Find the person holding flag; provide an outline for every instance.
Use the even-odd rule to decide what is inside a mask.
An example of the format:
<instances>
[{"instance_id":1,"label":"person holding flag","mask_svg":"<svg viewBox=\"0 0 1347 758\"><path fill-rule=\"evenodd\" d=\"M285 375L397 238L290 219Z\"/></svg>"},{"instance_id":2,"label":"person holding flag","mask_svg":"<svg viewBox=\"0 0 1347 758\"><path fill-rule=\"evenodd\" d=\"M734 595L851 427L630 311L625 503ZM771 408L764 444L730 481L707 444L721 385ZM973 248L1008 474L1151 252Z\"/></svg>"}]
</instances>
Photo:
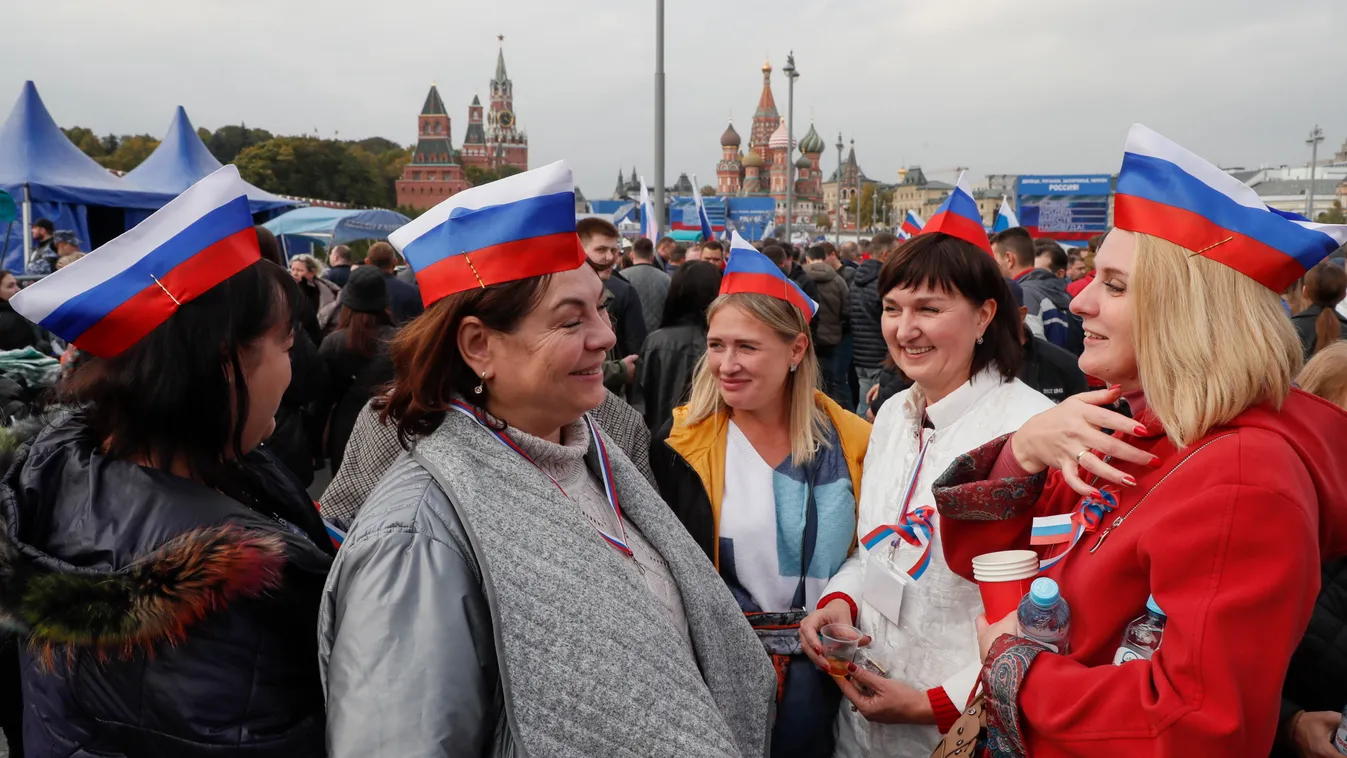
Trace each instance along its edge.
<instances>
[{"instance_id":1,"label":"person holding flag","mask_svg":"<svg viewBox=\"0 0 1347 758\"><path fill-rule=\"evenodd\" d=\"M1321 224L1266 206L1252 189L1209 162L1138 123L1130 130L1116 189L1115 224L1095 258L1099 276L1071 303L1088 334L1079 368L1110 383L1110 389L1075 396L1026 422L1020 430L962 455L933 485L945 557L956 572L970 578L972 557L1008 548L1037 550L1043 574L1055 581L1074 618L1059 653L1021 637L1013 614L978 622L987 735L994 754L1056 758L1110 755L1268 756L1277 733L1281 691L1289 662L1310 620L1320 579L1320 562L1347 553L1347 470L1339 464L1347 442L1347 415L1336 405L1292 387L1302 359L1302 348L1278 295L1347 240L1347 225ZM1167 618L1163 644L1154 655L1113 665L1125 630L1152 598ZM1108 409L1123 398L1132 417Z\"/></svg>"},{"instance_id":2,"label":"person holding flag","mask_svg":"<svg viewBox=\"0 0 1347 758\"><path fill-rule=\"evenodd\" d=\"M137 756L322 758L324 748L324 708L313 633L322 589L334 552L312 500L262 443L275 429L274 417L291 377L289 353L297 327L298 288L285 269L262 259L248 204L248 187L231 164L207 176L130 231L11 297L12 308L85 353L62 380L57 396L73 412L60 416L15 455L0 485L0 552L5 556L0 611L20 638L25 756Z\"/></svg>"},{"instance_id":3,"label":"person holding flag","mask_svg":"<svg viewBox=\"0 0 1347 758\"><path fill-rule=\"evenodd\" d=\"M658 744L696 758L765 754L775 680L769 663L737 606L695 543L637 469L589 414L607 398L600 367L615 338L601 307L604 288L577 237L571 170L559 162L458 193L389 236L416 271L427 311L401 330L390 348L397 377L378 409L415 448L395 462L365 501L333 566L319 620L319 660L327 690L329 756L590 755L639 754Z\"/></svg>"},{"instance_id":4,"label":"person holding flag","mask_svg":"<svg viewBox=\"0 0 1347 758\"><path fill-rule=\"evenodd\" d=\"M1007 198L1003 195L1002 202L998 210L997 215L992 228L992 233L998 233L1020 225L1016 214L1008 202Z\"/></svg>"},{"instance_id":5,"label":"person holding flag","mask_svg":"<svg viewBox=\"0 0 1347 758\"><path fill-rule=\"evenodd\" d=\"M655 213L655 207L643 177L639 177L640 189L639 199L641 208L640 219L640 236L650 240L652 248L657 248L660 240L660 231L657 217Z\"/></svg>"},{"instance_id":6,"label":"person holding flag","mask_svg":"<svg viewBox=\"0 0 1347 758\"><path fill-rule=\"evenodd\" d=\"M878 277L883 311L881 326L890 357L914 385L883 405L876 417L864 468L857 533L859 547L829 583L817 610L802 624L800 638L807 652L820 663L818 630L830 623L856 624L869 639L862 654L889 675L884 679L860 668L839 685L856 709L843 708L838 718L838 757L927 758L971 697L980 667L974 619L981 605L977 585L954 573L943 558L930 484L963 451L1013 430L1053 403L1016 379L1023 357L1018 310L993 258L972 197L962 179L922 232L889 255Z\"/></svg>"},{"instance_id":7,"label":"person holding flag","mask_svg":"<svg viewBox=\"0 0 1347 758\"><path fill-rule=\"evenodd\" d=\"M707 353L694 378L689 403L676 409L652 441L651 461L662 496L714 564L776 662L779 680L777 719L772 741L774 756L820 757L833 755L833 720L841 697L831 681L800 654L792 636L805 611L818 603L830 578L845 561L854 543L856 507L870 426L818 390L820 371L808 324L818 307L780 268L735 233L718 298L707 309Z\"/></svg>"},{"instance_id":8,"label":"person holding flag","mask_svg":"<svg viewBox=\"0 0 1347 758\"><path fill-rule=\"evenodd\" d=\"M692 177L693 195L703 241L710 241L715 239L714 234L714 230L702 198L695 174Z\"/></svg>"}]
</instances>

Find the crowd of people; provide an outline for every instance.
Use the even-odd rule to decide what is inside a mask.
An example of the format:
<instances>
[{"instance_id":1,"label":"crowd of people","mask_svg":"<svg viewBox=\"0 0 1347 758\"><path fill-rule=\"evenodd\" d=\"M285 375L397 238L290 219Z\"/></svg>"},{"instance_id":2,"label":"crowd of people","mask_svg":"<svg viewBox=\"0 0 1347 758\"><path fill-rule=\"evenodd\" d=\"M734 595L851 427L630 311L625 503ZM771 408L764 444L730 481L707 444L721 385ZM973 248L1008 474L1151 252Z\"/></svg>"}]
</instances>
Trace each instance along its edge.
<instances>
[{"instance_id":1,"label":"crowd of people","mask_svg":"<svg viewBox=\"0 0 1347 758\"><path fill-rule=\"evenodd\" d=\"M1346 229L1272 212L1199 157L1138 125L1128 137L1112 230L1071 251L1016 227L988 236L959 186L919 234L797 246L781 240L628 240L602 218L575 219L570 169L554 164L459 193L357 256L347 246L290 258L247 213L237 172L228 165L143 222L144 230L89 253L102 267L52 257L61 233L42 220L32 230L51 274L27 287L0 275L0 347L62 354L64 370L40 414L12 421L0 437L0 610L11 629L0 652L0 723L14 756L839 756L1328 756L1347 701L1347 310ZM974 561L997 550L1027 550L1071 607L1070 633L1052 649L1027 635L1014 615L987 618ZM1165 636L1151 657L1114 665L1123 630L1151 604L1163 609ZM860 651L839 674L823 649L824 628L856 627ZM141 239L168 240L175 262L149 258ZM307 490L324 467L333 478L315 502Z\"/></svg>"}]
</instances>

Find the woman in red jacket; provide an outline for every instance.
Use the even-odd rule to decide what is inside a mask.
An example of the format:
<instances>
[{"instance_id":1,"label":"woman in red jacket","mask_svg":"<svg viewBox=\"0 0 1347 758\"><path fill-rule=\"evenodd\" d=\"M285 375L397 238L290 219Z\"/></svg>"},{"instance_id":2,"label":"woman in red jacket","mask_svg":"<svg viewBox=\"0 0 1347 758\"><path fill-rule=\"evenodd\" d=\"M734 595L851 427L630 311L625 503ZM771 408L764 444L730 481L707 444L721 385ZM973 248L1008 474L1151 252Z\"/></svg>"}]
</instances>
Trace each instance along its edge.
<instances>
[{"instance_id":1,"label":"woman in red jacket","mask_svg":"<svg viewBox=\"0 0 1347 758\"><path fill-rule=\"evenodd\" d=\"M1110 383L1110 389L1076 396L1032 419L1015 433L958 458L934 486L949 566L971 578L971 559L980 553L1033 546L1041 552L1043 573L1057 581L1073 612L1067 652L1057 655L1018 635L1014 614L980 627L991 756L1117 756L1266 755L1273 742L1286 666L1307 624L1319 585L1319 558L1347 547L1347 474L1338 463L1347 443L1347 417L1335 406L1291 387L1301 361L1299 340L1282 312L1277 293L1347 239L1347 227L1314 224L1266 208L1251 190L1201 159L1142 126L1133 126L1117 187L1116 226L1096 258L1097 277L1071 305L1084 320L1086 337L1081 369ZM1126 625L1144 612L1150 594L1169 617L1162 644L1152 658L1112 665ZM1070 531L1055 542L1046 526L1069 515ZM1133 419L1100 406L1127 399Z\"/></svg>"}]
</instances>

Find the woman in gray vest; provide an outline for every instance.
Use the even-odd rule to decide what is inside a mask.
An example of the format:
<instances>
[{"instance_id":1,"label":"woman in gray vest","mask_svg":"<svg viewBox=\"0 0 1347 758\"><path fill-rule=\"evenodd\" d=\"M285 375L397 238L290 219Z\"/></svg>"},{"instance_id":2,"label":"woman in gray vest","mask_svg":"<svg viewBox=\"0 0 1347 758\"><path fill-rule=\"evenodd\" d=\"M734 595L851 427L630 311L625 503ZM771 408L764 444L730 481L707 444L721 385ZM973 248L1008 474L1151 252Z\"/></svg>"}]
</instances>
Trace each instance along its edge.
<instances>
[{"instance_id":1,"label":"woman in gray vest","mask_svg":"<svg viewBox=\"0 0 1347 758\"><path fill-rule=\"evenodd\" d=\"M600 367L615 337L598 305L604 288L575 236L571 172L560 162L460 193L389 237L416 270L428 310L400 332L391 349L397 377L380 410L406 440L416 440L373 491L348 534L326 586L319 627L320 661L329 707L328 747L331 756L595 756L599 755L762 756L767 752L775 690L775 673L737 605L705 556L643 476L587 415L605 399Z\"/></svg>"}]
</instances>

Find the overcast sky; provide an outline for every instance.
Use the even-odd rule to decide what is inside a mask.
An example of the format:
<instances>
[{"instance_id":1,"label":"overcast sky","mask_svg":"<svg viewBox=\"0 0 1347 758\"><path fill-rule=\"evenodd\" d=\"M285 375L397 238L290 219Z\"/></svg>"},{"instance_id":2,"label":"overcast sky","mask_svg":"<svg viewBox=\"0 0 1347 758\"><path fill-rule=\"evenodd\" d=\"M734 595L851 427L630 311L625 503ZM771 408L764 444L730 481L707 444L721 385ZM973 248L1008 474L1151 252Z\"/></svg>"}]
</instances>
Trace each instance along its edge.
<instances>
[{"instance_id":1,"label":"overcast sky","mask_svg":"<svg viewBox=\"0 0 1347 758\"><path fill-rule=\"evenodd\" d=\"M948 182L952 166L968 166L976 184L988 173L1116 172L1127 125L1139 120L1221 165L1303 164L1309 159L1305 139L1316 121L1327 135L1320 153L1338 150L1347 134L1347 0L774 0L668 0L666 11L667 184L685 171L713 185L720 136L730 115L745 142L761 86L760 65L770 56L777 107L785 114L788 92L780 68L792 48L801 74L796 87L797 140L814 119L827 144L854 137L862 168L873 178L894 182L899 166L919 165ZM415 118L431 82L437 83L453 119L453 143L460 144L472 95L487 98L501 32L519 120L530 134L532 166L565 157L589 198L609 196L619 167L628 174L633 165L653 183L654 2L609 0L379 0L49 0L6 4L0 59L0 108L9 108L24 79L33 79L58 124L118 133L164 133L176 105L183 104L197 127L245 123L281 134L310 132L355 139L379 135L407 145L415 141ZM830 172L837 159L831 146L822 165Z\"/></svg>"}]
</instances>

